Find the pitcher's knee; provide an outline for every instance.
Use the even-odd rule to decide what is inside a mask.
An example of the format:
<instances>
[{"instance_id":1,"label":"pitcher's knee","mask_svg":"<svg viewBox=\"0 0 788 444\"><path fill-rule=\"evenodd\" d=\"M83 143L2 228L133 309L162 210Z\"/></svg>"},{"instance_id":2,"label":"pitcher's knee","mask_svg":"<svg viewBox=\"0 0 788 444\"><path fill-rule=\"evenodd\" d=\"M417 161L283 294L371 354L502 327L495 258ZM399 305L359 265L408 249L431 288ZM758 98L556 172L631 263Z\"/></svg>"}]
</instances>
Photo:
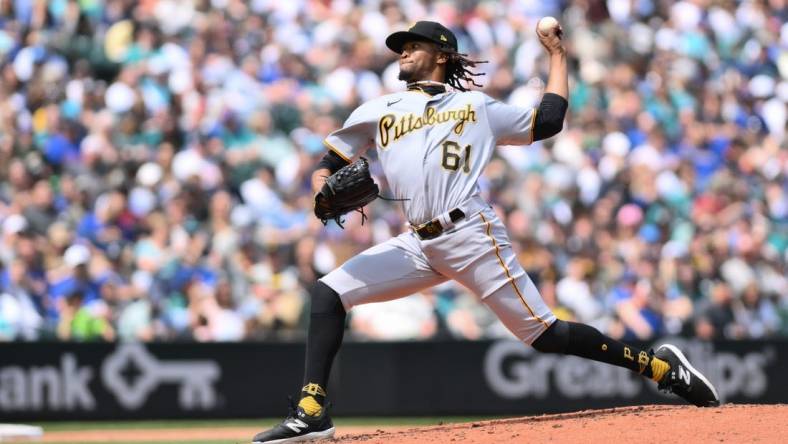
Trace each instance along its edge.
<instances>
[{"instance_id":1,"label":"pitcher's knee","mask_svg":"<svg viewBox=\"0 0 788 444\"><path fill-rule=\"evenodd\" d=\"M321 281L318 281L314 288L311 298L311 315L345 315L346 313L338 293L326 284Z\"/></svg>"},{"instance_id":2,"label":"pitcher's knee","mask_svg":"<svg viewBox=\"0 0 788 444\"><path fill-rule=\"evenodd\" d=\"M569 343L569 325L567 322L557 319L532 343L533 348L540 352L549 353L556 353L565 354Z\"/></svg>"}]
</instances>

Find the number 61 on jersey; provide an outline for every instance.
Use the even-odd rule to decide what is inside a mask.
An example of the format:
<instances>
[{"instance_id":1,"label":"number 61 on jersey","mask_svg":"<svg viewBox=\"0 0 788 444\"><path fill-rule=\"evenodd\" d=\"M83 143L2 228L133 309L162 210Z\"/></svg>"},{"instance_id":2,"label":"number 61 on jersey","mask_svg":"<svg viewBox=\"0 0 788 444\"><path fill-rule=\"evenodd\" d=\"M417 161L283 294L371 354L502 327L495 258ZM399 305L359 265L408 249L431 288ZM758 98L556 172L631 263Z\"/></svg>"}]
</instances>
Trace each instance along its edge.
<instances>
[{"instance_id":1,"label":"number 61 on jersey","mask_svg":"<svg viewBox=\"0 0 788 444\"><path fill-rule=\"evenodd\" d=\"M444 141L442 144L442 159L441 164L444 169L454 172L458 170L462 164L462 170L465 174L470 172L470 165L471 145L469 144L462 148L457 142L451 141Z\"/></svg>"}]
</instances>

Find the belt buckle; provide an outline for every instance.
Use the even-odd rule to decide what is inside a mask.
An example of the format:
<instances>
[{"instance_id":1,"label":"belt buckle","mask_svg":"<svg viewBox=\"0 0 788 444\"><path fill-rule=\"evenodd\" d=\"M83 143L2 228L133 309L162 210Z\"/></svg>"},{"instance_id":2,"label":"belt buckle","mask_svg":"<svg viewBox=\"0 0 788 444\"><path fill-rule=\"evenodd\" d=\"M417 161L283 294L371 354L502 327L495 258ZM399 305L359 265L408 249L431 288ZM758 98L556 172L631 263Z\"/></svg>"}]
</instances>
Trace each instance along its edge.
<instances>
[{"instance_id":1,"label":"belt buckle","mask_svg":"<svg viewBox=\"0 0 788 444\"><path fill-rule=\"evenodd\" d=\"M436 219L425 223L415 229L416 232L422 240L428 240L433 239L437 237L443 232L443 228L440 222Z\"/></svg>"}]
</instances>

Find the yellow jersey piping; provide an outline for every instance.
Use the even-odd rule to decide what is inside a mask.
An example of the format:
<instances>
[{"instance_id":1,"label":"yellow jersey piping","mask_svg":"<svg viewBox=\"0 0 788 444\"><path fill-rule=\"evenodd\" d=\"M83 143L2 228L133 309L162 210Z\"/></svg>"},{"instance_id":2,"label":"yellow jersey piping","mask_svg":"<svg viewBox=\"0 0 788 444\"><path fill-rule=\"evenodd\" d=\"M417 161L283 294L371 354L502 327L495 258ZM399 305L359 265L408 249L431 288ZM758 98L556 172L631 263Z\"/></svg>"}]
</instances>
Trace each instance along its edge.
<instances>
[{"instance_id":1,"label":"yellow jersey piping","mask_svg":"<svg viewBox=\"0 0 788 444\"><path fill-rule=\"evenodd\" d=\"M538 112L538 108L534 108L533 110L532 119L530 127L530 140L528 143L528 145L532 144L534 140L534 130L535 120Z\"/></svg>"},{"instance_id":2,"label":"yellow jersey piping","mask_svg":"<svg viewBox=\"0 0 788 444\"><path fill-rule=\"evenodd\" d=\"M327 140L323 140L323 144L332 151L336 153L341 158L349 163L353 162L344 154L337 148L330 144Z\"/></svg>"}]
</instances>

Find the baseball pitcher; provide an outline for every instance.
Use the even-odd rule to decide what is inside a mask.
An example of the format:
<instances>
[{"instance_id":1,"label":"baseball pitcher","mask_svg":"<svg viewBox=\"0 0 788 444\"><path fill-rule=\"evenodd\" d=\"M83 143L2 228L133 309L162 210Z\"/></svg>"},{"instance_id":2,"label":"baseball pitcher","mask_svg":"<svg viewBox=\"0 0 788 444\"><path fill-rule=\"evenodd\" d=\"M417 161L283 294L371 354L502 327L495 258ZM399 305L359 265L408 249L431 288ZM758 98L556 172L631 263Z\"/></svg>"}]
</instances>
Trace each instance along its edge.
<instances>
[{"instance_id":1,"label":"baseball pitcher","mask_svg":"<svg viewBox=\"0 0 788 444\"><path fill-rule=\"evenodd\" d=\"M693 368L677 346L665 345L650 353L609 338L591 326L557 319L517 260L503 223L480 195L478 180L498 144L524 145L551 137L561 131L567 107L568 84L567 63L560 24L548 32L536 32L549 57L550 69L544 97L536 110L504 104L466 86L475 85L472 68L478 63L458 52L456 35L437 22L419 21L407 31L395 32L386 39L386 46L399 55L399 79L407 83L406 90L368 101L354 110L342 127L325 138L328 151L312 176L317 217L340 220L342 213L367 204L378 188L369 184L363 153L374 146L392 194L401 201L411 229L355 256L319 281L311 303L304 381L300 400L282 423L253 437L255 443L289 442L331 438L335 431L326 409L326 386L333 359L341 344L347 311L355 305L397 299L452 279L468 288L499 317L514 335L540 352L569 354L624 367L655 381L662 390L673 392L696 406L715 406L720 403L715 389L702 374Z\"/></svg>"}]
</instances>

